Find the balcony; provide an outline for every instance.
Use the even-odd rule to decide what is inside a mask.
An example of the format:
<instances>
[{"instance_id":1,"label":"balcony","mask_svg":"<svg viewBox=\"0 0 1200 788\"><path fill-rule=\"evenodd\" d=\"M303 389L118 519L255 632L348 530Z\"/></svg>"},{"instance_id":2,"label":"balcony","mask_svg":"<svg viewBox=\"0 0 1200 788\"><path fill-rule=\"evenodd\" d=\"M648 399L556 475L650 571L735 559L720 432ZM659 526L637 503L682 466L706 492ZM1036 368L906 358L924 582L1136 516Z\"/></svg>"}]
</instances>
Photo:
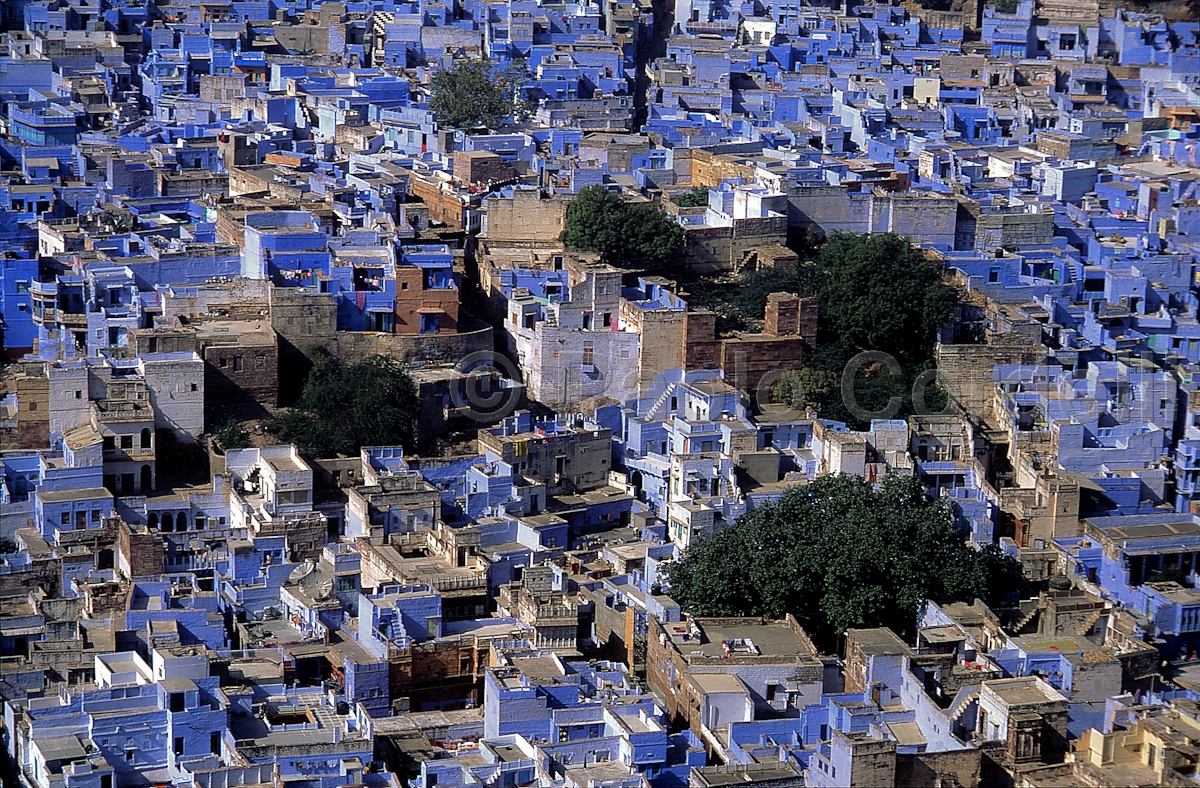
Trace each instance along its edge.
<instances>
[{"instance_id":1,"label":"balcony","mask_svg":"<svg viewBox=\"0 0 1200 788\"><path fill-rule=\"evenodd\" d=\"M42 107L23 108L19 107L10 107L10 118L13 122L41 128L58 127L74 127L76 123L75 115L53 105Z\"/></svg>"}]
</instances>

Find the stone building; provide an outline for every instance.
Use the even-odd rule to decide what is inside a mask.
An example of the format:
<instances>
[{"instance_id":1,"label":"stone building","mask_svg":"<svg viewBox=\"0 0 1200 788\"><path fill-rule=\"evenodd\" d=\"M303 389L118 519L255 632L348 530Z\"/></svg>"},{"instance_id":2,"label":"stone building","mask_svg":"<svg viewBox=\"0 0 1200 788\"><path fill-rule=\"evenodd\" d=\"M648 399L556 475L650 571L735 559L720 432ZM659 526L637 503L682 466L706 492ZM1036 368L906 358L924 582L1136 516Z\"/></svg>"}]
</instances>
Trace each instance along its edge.
<instances>
[{"instance_id":1,"label":"stone building","mask_svg":"<svg viewBox=\"0 0 1200 788\"><path fill-rule=\"evenodd\" d=\"M729 722L750 720L762 716L798 716L804 707L818 701L822 692L824 668L815 647L791 615L782 621L742 618L686 618L679 622L665 623L651 617L647 639L647 677L652 687L665 699L668 718L698 732L704 727L714 729Z\"/></svg>"},{"instance_id":2,"label":"stone building","mask_svg":"<svg viewBox=\"0 0 1200 788\"><path fill-rule=\"evenodd\" d=\"M1005 743L1002 760L1006 767L1015 771L1038 763L1061 763L1067 748L1067 723L1068 701L1038 676L1021 677L986 681L981 685L978 703L978 717L975 729L977 737L984 741L1000 741Z\"/></svg>"},{"instance_id":3,"label":"stone building","mask_svg":"<svg viewBox=\"0 0 1200 788\"><path fill-rule=\"evenodd\" d=\"M313 509L313 476L311 468L300 456L295 446L282 445L232 451L226 453L226 468L233 478L230 488L230 524L233 529L246 528L253 537L284 536L291 560L318 559L327 538L327 517Z\"/></svg>"},{"instance_id":4,"label":"stone building","mask_svg":"<svg viewBox=\"0 0 1200 788\"><path fill-rule=\"evenodd\" d=\"M545 484L547 495L572 494L600 488L607 484L611 458L612 430L581 420L540 422L534 423L527 411L520 411L502 421L499 427L479 432L477 438L479 448L487 457L501 460L512 466L515 472Z\"/></svg>"},{"instance_id":5,"label":"stone building","mask_svg":"<svg viewBox=\"0 0 1200 788\"><path fill-rule=\"evenodd\" d=\"M581 606L577 600L563 591L560 583L556 589L554 568L547 566L525 568L521 579L502 585L497 603L500 611L507 616L517 619L533 630L533 641L535 646L569 653L576 648L581 619Z\"/></svg>"},{"instance_id":6,"label":"stone building","mask_svg":"<svg viewBox=\"0 0 1200 788\"><path fill-rule=\"evenodd\" d=\"M229 320L197 324L196 342L205 362L206 409L210 414L209 423L216 429L222 422L221 415L228 413L259 413L277 407L279 392L279 354L276 334L267 319L239 321Z\"/></svg>"},{"instance_id":7,"label":"stone building","mask_svg":"<svg viewBox=\"0 0 1200 788\"><path fill-rule=\"evenodd\" d=\"M622 271L606 266L596 266L572 272L566 287L537 295L527 287L501 285L509 302L503 324L508 336L510 353L517 361L525 376L525 383L529 397L560 411L578 410L585 402L600 397L621 402L636 394L638 382L638 351L641 336L621 321Z\"/></svg>"}]
</instances>

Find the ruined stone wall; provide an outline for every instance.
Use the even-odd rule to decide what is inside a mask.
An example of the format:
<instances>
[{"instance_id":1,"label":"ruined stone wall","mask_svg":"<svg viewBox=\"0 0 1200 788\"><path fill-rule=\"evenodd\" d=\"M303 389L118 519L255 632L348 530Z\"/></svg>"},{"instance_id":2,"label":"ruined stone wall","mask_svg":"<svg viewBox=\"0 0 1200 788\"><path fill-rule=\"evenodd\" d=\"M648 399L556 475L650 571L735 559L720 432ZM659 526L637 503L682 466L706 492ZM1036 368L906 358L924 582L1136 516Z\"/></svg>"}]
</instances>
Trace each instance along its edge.
<instances>
[{"instance_id":1,"label":"ruined stone wall","mask_svg":"<svg viewBox=\"0 0 1200 788\"><path fill-rule=\"evenodd\" d=\"M685 338L687 315L682 311L638 309L626 301L622 301L620 315L641 337L638 368L638 387L641 392L652 384L656 377L669 369L684 368Z\"/></svg>"},{"instance_id":2,"label":"ruined stone wall","mask_svg":"<svg viewBox=\"0 0 1200 788\"><path fill-rule=\"evenodd\" d=\"M788 224L793 227L816 229L827 235L835 231L862 233L871 230L871 194L850 192L843 186L820 186L792 185L788 191Z\"/></svg>"},{"instance_id":3,"label":"ruined stone wall","mask_svg":"<svg viewBox=\"0 0 1200 788\"><path fill-rule=\"evenodd\" d=\"M566 196L558 195L542 199L539 191L521 189L515 191L511 198L490 197L487 201L486 238L498 242L555 242L564 226L566 210L569 200Z\"/></svg>"},{"instance_id":4,"label":"ruined stone wall","mask_svg":"<svg viewBox=\"0 0 1200 788\"><path fill-rule=\"evenodd\" d=\"M163 327L175 327L189 320L220 318L239 319L258 319L270 313L271 305L271 282L238 277L229 282L201 285L195 288L194 294L187 289L180 289L179 293L165 297L163 301Z\"/></svg>"},{"instance_id":5,"label":"ruined stone wall","mask_svg":"<svg viewBox=\"0 0 1200 788\"><path fill-rule=\"evenodd\" d=\"M49 381L45 375L26 373L16 377L16 390L18 402L17 427L17 448L41 448L49 446L49 418L50 414Z\"/></svg>"},{"instance_id":6,"label":"ruined stone wall","mask_svg":"<svg viewBox=\"0 0 1200 788\"><path fill-rule=\"evenodd\" d=\"M147 532L137 533L127 524L123 522L118 525L118 555L117 568L126 578L157 577L165 571L165 546L160 536Z\"/></svg>"},{"instance_id":7,"label":"ruined stone wall","mask_svg":"<svg viewBox=\"0 0 1200 788\"><path fill-rule=\"evenodd\" d=\"M392 357L404 364L413 365L436 364L455 364L472 353L492 350L492 327L486 326L470 331L453 334L406 335L365 332L335 332L333 347L338 357L346 363L354 363L376 354Z\"/></svg>"},{"instance_id":8,"label":"ruined stone wall","mask_svg":"<svg viewBox=\"0 0 1200 788\"><path fill-rule=\"evenodd\" d=\"M721 347L715 336L715 325L716 315L711 312L688 312L685 317L684 332L684 368L691 370L710 370L719 368L721 361Z\"/></svg>"},{"instance_id":9,"label":"ruined stone wall","mask_svg":"<svg viewBox=\"0 0 1200 788\"><path fill-rule=\"evenodd\" d=\"M950 248L954 246L956 229L957 201L951 197L911 196L896 194L873 194L872 199L872 231L877 232L891 232L912 238L915 242Z\"/></svg>"},{"instance_id":10,"label":"ruined stone wall","mask_svg":"<svg viewBox=\"0 0 1200 788\"><path fill-rule=\"evenodd\" d=\"M781 216L743 219L735 220L731 226L721 227L702 226L685 228L685 243L682 258L682 264L691 275L715 275L734 271L747 254L762 246L783 245L787 240L787 219Z\"/></svg>"},{"instance_id":11,"label":"ruined stone wall","mask_svg":"<svg viewBox=\"0 0 1200 788\"><path fill-rule=\"evenodd\" d=\"M724 179L742 178L749 182L753 182L755 177L754 168L750 166L741 164L729 157L718 155L702 149L687 149L690 153L691 166L690 170L692 186L718 187ZM678 151L676 151L676 161L680 160Z\"/></svg>"},{"instance_id":12,"label":"ruined stone wall","mask_svg":"<svg viewBox=\"0 0 1200 788\"><path fill-rule=\"evenodd\" d=\"M207 405L228 408L254 403L270 409L277 405L279 383L278 350L276 343L267 344L239 345L217 345L204 348L204 381L207 394Z\"/></svg>"},{"instance_id":13,"label":"ruined stone wall","mask_svg":"<svg viewBox=\"0 0 1200 788\"><path fill-rule=\"evenodd\" d=\"M459 229L463 229L463 213L466 204L454 189L448 187L444 190L440 183L426 180L413 176L410 180L410 193L428 206L430 220L442 222L450 227Z\"/></svg>"},{"instance_id":14,"label":"ruined stone wall","mask_svg":"<svg viewBox=\"0 0 1200 788\"><path fill-rule=\"evenodd\" d=\"M984 418L991 411L994 388L992 377L995 366L1001 364L1014 364L1031 365L1040 363L1046 351L1040 345L1016 342L1001 342L994 344L938 344L935 353L940 382L946 389L952 402L968 413Z\"/></svg>"},{"instance_id":15,"label":"ruined stone wall","mask_svg":"<svg viewBox=\"0 0 1200 788\"><path fill-rule=\"evenodd\" d=\"M980 785L981 755L979 749L969 749L905 754L897 753L894 784L918 788L969 788Z\"/></svg>"},{"instance_id":16,"label":"ruined stone wall","mask_svg":"<svg viewBox=\"0 0 1200 788\"><path fill-rule=\"evenodd\" d=\"M1051 243L1054 235L1054 211L1043 211L1036 213L1027 213L981 212L976 221L975 249L982 251L993 250L999 247L1014 248Z\"/></svg>"},{"instance_id":17,"label":"ruined stone wall","mask_svg":"<svg viewBox=\"0 0 1200 788\"><path fill-rule=\"evenodd\" d=\"M776 337L763 334L743 334L721 341L720 367L727 382L752 395L756 395L758 386L766 379L765 386L773 382L773 373L797 368L800 364L807 344L804 338L797 336Z\"/></svg>"}]
</instances>

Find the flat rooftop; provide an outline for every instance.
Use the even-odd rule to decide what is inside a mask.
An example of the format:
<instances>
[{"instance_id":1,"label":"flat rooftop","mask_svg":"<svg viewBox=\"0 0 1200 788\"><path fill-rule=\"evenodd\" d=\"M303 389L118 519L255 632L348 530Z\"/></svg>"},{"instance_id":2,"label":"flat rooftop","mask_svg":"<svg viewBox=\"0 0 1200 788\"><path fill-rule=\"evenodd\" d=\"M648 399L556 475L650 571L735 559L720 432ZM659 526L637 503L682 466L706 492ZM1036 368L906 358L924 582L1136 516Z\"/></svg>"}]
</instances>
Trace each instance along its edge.
<instances>
[{"instance_id":1,"label":"flat rooftop","mask_svg":"<svg viewBox=\"0 0 1200 788\"><path fill-rule=\"evenodd\" d=\"M304 469L294 456L288 456L268 458L268 462L272 468L278 472L302 472Z\"/></svg>"},{"instance_id":2,"label":"flat rooftop","mask_svg":"<svg viewBox=\"0 0 1200 788\"><path fill-rule=\"evenodd\" d=\"M1124 517L1111 517L1091 518L1086 521L1085 530L1091 530L1094 536L1115 542L1151 540L1166 540L1200 536L1200 525L1193 516L1185 514L1156 513L1144 515L1135 515Z\"/></svg>"},{"instance_id":3,"label":"flat rooftop","mask_svg":"<svg viewBox=\"0 0 1200 788\"><path fill-rule=\"evenodd\" d=\"M513 665L517 668L534 684L539 680L552 680L562 677L565 673L556 660L550 657L520 657L512 660Z\"/></svg>"},{"instance_id":4,"label":"flat rooftop","mask_svg":"<svg viewBox=\"0 0 1200 788\"><path fill-rule=\"evenodd\" d=\"M112 495L106 488L84 488L78 489L51 491L37 491L37 496L45 503L52 503L96 499L111 499Z\"/></svg>"},{"instance_id":5,"label":"flat rooftop","mask_svg":"<svg viewBox=\"0 0 1200 788\"><path fill-rule=\"evenodd\" d=\"M514 745L494 745L492 748L501 762L510 763L530 759L524 752Z\"/></svg>"},{"instance_id":6,"label":"flat rooftop","mask_svg":"<svg viewBox=\"0 0 1200 788\"><path fill-rule=\"evenodd\" d=\"M796 632L785 622L762 622L756 619L695 619L703 634L698 647L685 644L680 649L686 654L696 651L709 658L721 658L725 656L724 642L751 641L758 654L748 651L744 653L736 652L736 656L803 658L816 656L817 652L807 639Z\"/></svg>"},{"instance_id":7,"label":"flat rooftop","mask_svg":"<svg viewBox=\"0 0 1200 788\"><path fill-rule=\"evenodd\" d=\"M852 639L856 642L863 653L869 655L911 655L912 649L892 631L886 628L872 628L868 629L851 629L847 631L847 639Z\"/></svg>"},{"instance_id":8,"label":"flat rooftop","mask_svg":"<svg viewBox=\"0 0 1200 788\"><path fill-rule=\"evenodd\" d=\"M1000 679L984 682L984 687L990 691L1009 707L1037 705L1059 701L1065 702L1065 698L1041 679L1037 677L1029 676L1020 678Z\"/></svg>"},{"instance_id":9,"label":"flat rooftop","mask_svg":"<svg viewBox=\"0 0 1200 788\"><path fill-rule=\"evenodd\" d=\"M695 686L704 694L711 694L732 693L739 694L748 692L747 688L738 676L730 673L707 673L703 674L691 674L690 679Z\"/></svg>"}]
</instances>

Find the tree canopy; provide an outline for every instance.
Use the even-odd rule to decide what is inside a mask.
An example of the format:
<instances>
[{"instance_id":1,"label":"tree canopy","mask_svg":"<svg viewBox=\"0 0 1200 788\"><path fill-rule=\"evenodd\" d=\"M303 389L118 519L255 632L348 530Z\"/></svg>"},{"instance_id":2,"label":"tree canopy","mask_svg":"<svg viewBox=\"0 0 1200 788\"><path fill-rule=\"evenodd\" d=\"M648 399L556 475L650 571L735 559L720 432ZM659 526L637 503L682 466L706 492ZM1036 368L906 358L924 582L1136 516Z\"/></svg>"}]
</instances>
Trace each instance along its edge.
<instances>
[{"instance_id":1,"label":"tree canopy","mask_svg":"<svg viewBox=\"0 0 1200 788\"><path fill-rule=\"evenodd\" d=\"M874 350L889 353L905 365L919 364L930 356L939 329L948 320L957 300L955 290L942 282L940 266L926 259L922 251L905 238L891 233L870 235L835 233L825 242L805 278L808 286L820 300L823 341L835 341L851 352Z\"/></svg>"},{"instance_id":2,"label":"tree canopy","mask_svg":"<svg viewBox=\"0 0 1200 788\"><path fill-rule=\"evenodd\" d=\"M702 207L709 205L709 190L701 186L696 186L690 190L677 195L674 199L679 206L687 208Z\"/></svg>"},{"instance_id":3,"label":"tree canopy","mask_svg":"<svg viewBox=\"0 0 1200 788\"><path fill-rule=\"evenodd\" d=\"M956 525L951 505L946 499L930 499L916 478L892 473L877 489L860 477L843 475L824 477L786 491L779 502L754 509L712 537L696 540L668 570L671 595L691 614L703 616L763 616L780 619L790 612L819 646L832 650L846 628L887 626L903 637L911 637L924 602L971 601L977 597L994 606L1020 594L1024 583L1019 564L993 545L978 551L966 544Z\"/></svg>"},{"instance_id":4,"label":"tree canopy","mask_svg":"<svg viewBox=\"0 0 1200 788\"><path fill-rule=\"evenodd\" d=\"M245 448L251 445L249 434L235 417L230 417L216 433L217 439L223 452Z\"/></svg>"},{"instance_id":5,"label":"tree canopy","mask_svg":"<svg viewBox=\"0 0 1200 788\"><path fill-rule=\"evenodd\" d=\"M374 356L353 364L345 364L327 353L318 353L315 358L297 405L275 425L275 432L284 440L294 442L308 453L318 456L355 455L364 445L402 445L407 451L415 448L419 408L416 384L396 360L382 356Z\"/></svg>"},{"instance_id":6,"label":"tree canopy","mask_svg":"<svg viewBox=\"0 0 1200 788\"><path fill-rule=\"evenodd\" d=\"M695 283L690 292L690 305L715 311L719 333L747 329L763 319L767 297L771 292L791 292L819 299L818 341L816 350L805 355L803 369L786 371L774 395L795 407L811 406L824 417L842 420L860 429L866 425L843 401L841 383L843 373L851 359L861 351L882 351L898 361L901 374L896 375L880 364L867 364L854 378L855 399L863 411L882 412L895 397L902 403L897 418L912 411L912 386L916 377L932 367L932 354L939 328L949 320L957 298L954 289L942 282L940 266L931 262L907 239L893 234L863 235L835 233L822 244L812 261L790 266L743 272L734 283ZM944 405L944 392L932 385L925 394L925 405L936 412Z\"/></svg>"},{"instance_id":7,"label":"tree canopy","mask_svg":"<svg viewBox=\"0 0 1200 788\"><path fill-rule=\"evenodd\" d=\"M835 233L826 240L813 261L792 266L743 272L733 286L700 287L694 292L696 304L714 309L723 317L726 330L743 329L747 323L763 319L767 296L773 292L790 292L819 298L819 340L822 345L839 345L846 356L865 350L884 351L906 366L918 366L930 357L939 328L948 320L956 302L955 290L941 281L940 266L925 259L923 252L907 239L891 233L872 234Z\"/></svg>"},{"instance_id":8,"label":"tree canopy","mask_svg":"<svg viewBox=\"0 0 1200 788\"><path fill-rule=\"evenodd\" d=\"M484 127L495 129L500 127L511 117L521 121L533 114L534 106L522 96L522 88L529 76L525 61L516 60L494 74L491 62L486 59L465 59L456 62L453 68L439 70L433 75L430 107L436 114L439 125L462 128Z\"/></svg>"},{"instance_id":9,"label":"tree canopy","mask_svg":"<svg viewBox=\"0 0 1200 788\"><path fill-rule=\"evenodd\" d=\"M604 262L617 265L647 265L659 267L668 265L684 246L684 236L682 228L656 207L648 203L634 203L600 185L584 187L568 206L560 240L569 247L581 250L598 252Z\"/></svg>"}]
</instances>

